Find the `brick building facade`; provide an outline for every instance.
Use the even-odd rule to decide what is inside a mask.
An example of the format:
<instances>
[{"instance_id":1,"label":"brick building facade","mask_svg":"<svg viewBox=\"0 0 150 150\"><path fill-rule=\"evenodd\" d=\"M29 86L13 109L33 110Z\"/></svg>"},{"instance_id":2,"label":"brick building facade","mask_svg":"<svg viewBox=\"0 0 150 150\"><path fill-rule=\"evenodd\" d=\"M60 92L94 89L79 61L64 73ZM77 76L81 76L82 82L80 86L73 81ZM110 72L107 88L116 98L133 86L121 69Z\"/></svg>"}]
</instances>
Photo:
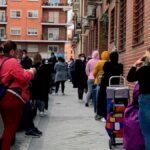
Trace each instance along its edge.
<instances>
[{"instance_id":1,"label":"brick building facade","mask_svg":"<svg viewBox=\"0 0 150 150\"><path fill-rule=\"evenodd\" d=\"M68 10L72 9L71 5L67 3L67 0L25 0L27 1L21 0L1 0L0 3L0 37L1 41L12 40L16 42L19 49L27 49L32 55L36 52L40 52L44 57L47 57L51 51L58 52L64 52L64 47L67 42L67 26L68 28L67 19L67 14Z\"/></svg>"},{"instance_id":2,"label":"brick building facade","mask_svg":"<svg viewBox=\"0 0 150 150\"><path fill-rule=\"evenodd\" d=\"M135 0L131 1L127 0L104 0L100 1L96 0L90 1L92 0L84 0L84 4L83 8L86 13L82 14L82 21L85 17L88 22L89 27L86 30L83 24L81 28L82 32L79 36L81 41L84 41L82 45L83 45L83 51L89 55L95 49L99 49L100 53L101 51L106 50L112 51L113 49L117 49L119 53L120 57L120 61L124 64L124 75L126 75L129 69L133 63L145 53L146 49L150 47L149 37L150 37L150 14L149 10L150 2L146 0ZM91 10L90 9L88 13L88 5L94 5L96 10L96 14L93 19L89 19L88 14ZM80 43L76 42L76 46ZM82 5L82 3L79 4Z\"/></svg>"}]
</instances>

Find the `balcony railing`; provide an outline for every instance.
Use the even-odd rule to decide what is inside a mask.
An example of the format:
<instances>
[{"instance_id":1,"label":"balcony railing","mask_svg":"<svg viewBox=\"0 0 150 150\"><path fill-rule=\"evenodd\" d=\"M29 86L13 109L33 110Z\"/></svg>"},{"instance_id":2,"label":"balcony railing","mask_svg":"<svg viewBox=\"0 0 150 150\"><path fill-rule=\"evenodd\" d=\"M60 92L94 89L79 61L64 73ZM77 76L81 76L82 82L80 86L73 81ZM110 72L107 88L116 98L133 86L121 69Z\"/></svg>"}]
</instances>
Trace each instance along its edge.
<instances>
[{"instance_id":1,"label":"balcony railing","mask_svg":"<svg viewBox=\"0 0 150 150\"><path fill-rule=\"evenodd\" d=\"M53 3L45 2L42 4L42 8L51 8L55 9L56 8L65 9L69 10L72 9L72 3Z\"/></svg>"},{"instance_id":2,"label":"balcony railing","mask_svg":"<svg viewBox=\"0 0 150 150\"><path fill-rule=\"evenodd\" d=\"M47 19L44 19L43 17L42 22L41 24L44 25L59 26L70 26L71 24L66 23L62 23L55 21L51 21Z\"/></svg>"}]
</instances>

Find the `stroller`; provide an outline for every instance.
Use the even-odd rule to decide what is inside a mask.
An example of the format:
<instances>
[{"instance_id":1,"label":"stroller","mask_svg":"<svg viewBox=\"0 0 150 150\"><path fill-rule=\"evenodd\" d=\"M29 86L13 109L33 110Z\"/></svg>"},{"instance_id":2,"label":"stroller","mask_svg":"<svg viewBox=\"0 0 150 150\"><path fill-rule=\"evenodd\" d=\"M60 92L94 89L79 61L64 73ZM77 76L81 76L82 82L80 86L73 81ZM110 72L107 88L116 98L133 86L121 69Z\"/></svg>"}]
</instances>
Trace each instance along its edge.
<instances>
[{"instance_id":1,"label":"stroller","mask_svg":"<svg viewBox=\"0 0 150 150\"><path fill-rule=\"evenodd\" d=\"M122 76L111 76L109 80L109 86L108 86L106 91L107 93L107 111L106 126L106 130L110 138L109 143L109 148L112 149L112 147L118 145L122 145L123 143L123 126L124 114L125 108L126 108L128 104L129 94L129 88L130 87L126 86L126 81L124 77ZM120 81L120 84L116 85L112 85L111 83L113 79Z\"/></svg>"}]
</instances>

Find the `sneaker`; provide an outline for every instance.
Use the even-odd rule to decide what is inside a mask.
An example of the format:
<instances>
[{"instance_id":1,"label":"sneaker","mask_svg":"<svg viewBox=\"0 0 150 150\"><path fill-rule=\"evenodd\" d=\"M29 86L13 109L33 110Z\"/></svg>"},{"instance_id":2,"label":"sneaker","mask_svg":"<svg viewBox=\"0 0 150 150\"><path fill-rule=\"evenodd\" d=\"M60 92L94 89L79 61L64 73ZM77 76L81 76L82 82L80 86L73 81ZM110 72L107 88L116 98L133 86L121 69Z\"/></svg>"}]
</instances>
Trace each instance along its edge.
<instances>
[{"instance_id":1,"label":"sneaker","mask_svg":"<svg viewBox=\"0 0 150 150\"><path fill-rule=\"evenodd\" d=\"M40 136L38 133L33 130L31 130L25 133L26 136L31 136L37 138L41 137Z\"/></svg>"},{"instance_id":2,"label":"sneaker","mask_svg":"<svg viewBox=\"0 0 150 150\"><path fill-rule=\"evenodd\" d=\"M104 122L105 124L106 120L105 118L101 118L101 122Z\"/></svg>"},{"instance_id":3,"label":"sneaker","mask_svg":"<svg viewBox=\"0 0 150 150\"><path fill-rule=\"evenodd\" d=\"M87 103L85 103L85 107L89 107L89 104Z\"/></svg>"},{"instance_id":4,"label":"sneaker","mask_svg":"<svg viewBox=\"0 0 150 150\"><path fill-rule=\"evenodd\" d=\"M58 96L58 93L55 93L56 96Z\"/></svg>"},{"instance_id":5,"label":"sneaker","mask_svg":"<svg viewBox=\"0 0 150 150\"><path fill-rule=\"evenodd\" d=\"M40 135L44 134L39 130L37 130L39 129L35 127L33 130L34 131L38 134Z\"/></svg>"},{"instance_id":6,"label":"sneaker","mask_svg":"<svg viewBox=\"0 0 150 150\"><path fill-rule=\"evenodd\" d=\"M95 116L95 120L101 120L102 118L103 117L96 114Z\"/></svg>"},{"instance_id":7,"label":"sneaker","mask_svg":"<svg viewBox=\"0 0 150 150\"><path fill-rule=\"evenodd\" d=\"M66 93L62 93L62 96L66 95L64 94Z\"/></svg>"},{"instance_id":8,"label":"sneaker","mask_svg":"<svg viewBox=\"0 0 150 150\"><path fill-rule=\"evenodd\" d=\"M44 112L41 111L40 114L41 118L42 117L44 116Z\"/></svg>"}]
</instances>

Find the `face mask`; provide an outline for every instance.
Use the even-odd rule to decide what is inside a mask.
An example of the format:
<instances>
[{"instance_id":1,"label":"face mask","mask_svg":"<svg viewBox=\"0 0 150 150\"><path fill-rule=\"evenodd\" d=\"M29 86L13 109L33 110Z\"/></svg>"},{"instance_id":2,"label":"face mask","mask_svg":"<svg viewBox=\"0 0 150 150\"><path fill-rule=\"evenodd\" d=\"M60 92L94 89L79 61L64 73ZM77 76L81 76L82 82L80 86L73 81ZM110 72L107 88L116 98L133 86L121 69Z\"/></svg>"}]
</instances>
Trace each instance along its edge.
<instances>
[{"instance_id":1,"label":"face mask","mask_svg":"<svg viewBox=\"0 0 150 150\"><path fill-rule=\"evenodd\" d=\"M27 56L24 54L23 53L22 58L25 58Z\"/></svg>"},{"instance_id":2,"label":"face mask","mask_svg":"<svg viewBox=\"0 0 150 150\"><path fill-rule=\"evenodd\" d=\"M79 58L83 61L84 61L84 57Z\"/></svg>"}]
</instances>

